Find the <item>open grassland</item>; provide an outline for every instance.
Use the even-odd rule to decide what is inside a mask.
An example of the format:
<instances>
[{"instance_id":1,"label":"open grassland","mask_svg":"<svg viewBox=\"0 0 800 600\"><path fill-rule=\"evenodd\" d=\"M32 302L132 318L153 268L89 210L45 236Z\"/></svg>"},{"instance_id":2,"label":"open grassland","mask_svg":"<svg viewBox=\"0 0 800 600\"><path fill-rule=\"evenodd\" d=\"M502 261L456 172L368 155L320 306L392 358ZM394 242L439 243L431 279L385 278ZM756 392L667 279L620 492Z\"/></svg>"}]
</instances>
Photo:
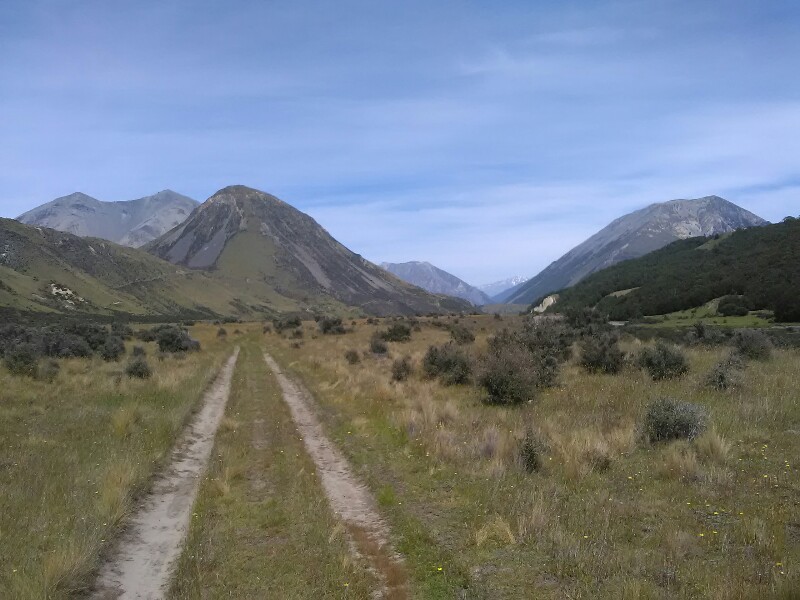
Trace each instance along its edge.
<instances>
[{"instance_id":1,"label":"open grassland","mask_svg":"<svg viewBox=\"0 0 800 600\"><path fill-rule=\"evenodd\" d=\"M243 343L225 419L218 433L209 471L201 486L188 539L171 592L170 598L279 598L288 600L314 598L368 598L377 583L350 555L344 530L333 517L309 457L284 402L277 382L264 363L260 326L257 334L249 336Z\"/></svg>"},{"instance_id":2,"label":"open grassland","mask_svg":"<svg viewBox=\"0 0 800 600\"><path fill-rule=\"evenodd\" d=\"M508 408L484 405L482 392L471 386L446 387L422 377L418 366L429 345L447 342L450 333L425 318L408 343L389 343L390 359L367 353L373 332L390 324L357 322L354 333L322 336L307 322L303 339L285 339L271 332L264 341L278 359L306 382L318 399L328 430L375 493L394 533L396 547L406 556L415 597L422 598L796 598L800 592L800 482L796 462L800 456L800 354L794 350L777 350L770 361L748 363L741 386L730 391L713 391L703 384L706 375L728 350L724 348L687 348L690 370L684 378L655 382L629 363L619 375L587 375L573 357L561 370L558 386L541 391L534 403ZM640 427L646 404L663 395L704 405L710 416L709 430L694 440L650 444L641 440ZM461 317L460 322L478 336L468 351L479 355L485 347L487 336L501 326L515 327L516 318ZM408 355L417 369L405 382L391 382L392 360ZM357 350L360 361L352 365L344 358L347 350ZM628 339L623 348L635 352L642 343Z\"/></svg>"},{"instance_id":3,"label":"open grassland","mask_svg":"<svg viewBox=\"0 0 800 600\"><path fill-rule=\"evenodd\" d=\"M202 344L203 351L181 359L169 356L158 359L156 344L144 344L154 374L149 380L131 379L125 375L126 361L107 363L98 358L65 360L52 383L11 375L0 365L0 562L0 589L4 598L62 598L87 587L102 555L129 515L135 498L148 487L149 480L168 454L169 449L229 351L231 343L217 336L217 327L197 326L191 332Z\"/></svg>"}]
</instances>

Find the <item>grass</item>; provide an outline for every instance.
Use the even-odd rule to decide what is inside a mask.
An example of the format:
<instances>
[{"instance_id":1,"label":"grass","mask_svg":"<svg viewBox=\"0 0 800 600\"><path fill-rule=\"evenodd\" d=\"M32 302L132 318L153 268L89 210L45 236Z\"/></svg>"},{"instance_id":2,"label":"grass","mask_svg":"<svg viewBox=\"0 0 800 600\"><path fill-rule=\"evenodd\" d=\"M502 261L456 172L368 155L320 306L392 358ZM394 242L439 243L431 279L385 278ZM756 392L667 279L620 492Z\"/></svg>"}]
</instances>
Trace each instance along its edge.
<instances>
[{"instance_id":1,"label":"grass","mask_svg":"<svg viewBox=\"0 0 800 600\"><path fill-rule=\"evenodd\" d=\"M155 360L156 344L148 344L148 359L155 373L150 380L133 380L124 375L125 362L107 364L99 359L63 360L61 371L52 384L11 376L0 366L0 556L0 596L11 598L65 598L86 588L102 554L130 514L135 497L146 489L153 472L161 465L172 444L229 349L214 336L214 328L199 325L192 332L202 343L204 351L186 360Z\"/></svg>"},{"instance_id":2,"label":"grass","mask_svg":"<svg viewBox=\"0 0 800 600\"><path fill-rule=\"evenodd\" d=\"M716 598L795 597L800 589L800 483L795 462L800 453L800 380L797 351L779 350L770 362L749 364L741 388L720 392L706 389L702 379L727 349L688 349L690 373L682 379L656 382L631 366L618 375L587 375L573 360L564 367L558 387L544 391L536 403L512 409L485 406L478 390L470 386L444 387L415 375L403 382L391 383L391 359L408 354L417 365L428 345L446 342L448 333L425 322L409 343L390 344L389 358L368 356L353 366L343 358L347 348L367 349L371 334L385 325L359 322L353 335L307 338L299 348L275 335L269 336L276 358L300 376L318 397L328 429L378 498L401 551L407 556L415 598L487 597L596 598ZM642 443L638 428L645 405L662 395L704 405L710 414L710 430L692 442ZM544 447L541 469L529 475L521 465L518 448L531 431ZM484 316L460 319L478 335L473 351L480 352L493 328L511 325L513 317L499 321ZM628 340L624 349L634 352L641 343Z\"/></svg>"},{"instance_id":3,"label":"grass","mask_svg":"<svg viewBox=\"0 0 800 600\"><path fill-rule=\"evenodd\" d=\"M316 476L313 462L306 454L275 379L264 363L260 336L250 336L242 348L225 419L218 434L209 473L202 484L188 541L180 560L177 576L170 594L171 598L221 597L301 599L310 598L367 598L375 583L363 567L351 558L344 532L331 513Z\"/></svg>"}]
</instances>

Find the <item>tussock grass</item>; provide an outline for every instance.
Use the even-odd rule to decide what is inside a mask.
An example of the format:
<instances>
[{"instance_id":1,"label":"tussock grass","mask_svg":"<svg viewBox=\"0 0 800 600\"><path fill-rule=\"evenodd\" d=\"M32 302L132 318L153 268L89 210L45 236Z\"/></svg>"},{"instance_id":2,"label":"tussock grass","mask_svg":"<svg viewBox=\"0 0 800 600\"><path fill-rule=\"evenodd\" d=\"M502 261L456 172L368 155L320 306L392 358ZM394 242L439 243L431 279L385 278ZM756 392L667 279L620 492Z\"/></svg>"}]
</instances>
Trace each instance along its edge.
<instances>
[{"instance_id":1,"label":"tussock grass","mask_svg":"<svg viewBox=\"0 0 800 600\"><path fill-rule=\"evenodd\" d=\"M300 351L274 339L276 357L304 379L321 403L327 428L375 491L392 486L393 500L382 507L408 561L415 595L426 598L473 597L610 598L729 598L776 597L798 589L800 550L792 524L800 522L800 480L795 462L800 453L800 353L776 349L771 360L746 369L738 386L720 391L704 385L708 372L728 354L728 348L684 348L689 369L683 378L656 380L629 362L619 374L586 373L576 357L564 364L556 387L539 391L536 403L512 407L485 406L479 391L470 385L444 386L417 373L395 387L387 386L392 361L370 356L353 366L340 359L349 347L366 347L372 334L386 325L361 322L347 337L309 341ZM708 413L708 428L693 439L649 443L643 439L643 420L648 404L664 396L699 405ZM409 355L419 363L429 346L448 342L447 317L442 327L425 318L409 343L389 345L389 356ZM486 350L486 338L502 327L515 327L515 316L498 321L487 316L470 325L477 337L469 352L478 355ZM540 441L541 468L528 473L518 451L529 431ZM620 349L633 356L650 344L622 338Z\"/></svg>"},{"instance_id":2,"label":"tussock grass","mask_svg":"<svg viewBox=\"0 0 800 600\"><path fill-rule=\"evenodd\" d=\"M0 366L0 566L0 596L6 598L65 598L86 588L103 550L114 538L131 512L135 497L144 491L228 350L223 341L217 341L210 326L197 326L192 333L202 341L204 351L183 361L167 359L154 366L154 377L148 380L131 379L124 375L124 365L95 358L63 360L57 380L52 383L14 377ZM155 354L155 344L148 344L148 353Z\"/></svg>"}]
</instances>

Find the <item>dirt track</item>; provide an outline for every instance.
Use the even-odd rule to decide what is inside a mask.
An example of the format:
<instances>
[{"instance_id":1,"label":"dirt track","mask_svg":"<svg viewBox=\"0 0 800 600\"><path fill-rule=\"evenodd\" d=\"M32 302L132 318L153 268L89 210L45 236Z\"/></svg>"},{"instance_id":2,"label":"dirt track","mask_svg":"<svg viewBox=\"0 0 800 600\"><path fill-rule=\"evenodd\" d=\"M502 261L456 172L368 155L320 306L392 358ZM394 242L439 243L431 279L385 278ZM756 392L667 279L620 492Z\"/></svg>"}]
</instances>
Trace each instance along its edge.
<instances>
[{"instance_id":1,"label":"dirt track","mask_svg":"<svg viewBox=\"0 0 800 600\"><path fill-rule=\"evenodd\" d=\"M280 367L266 352L264 358L279 382L286 402L297 425L307 450L315 464L331 508L347 527L352 547L355 552L369 561L371 569L382 582L382 587L375 597L400 600L409 597L407 575L402 557L394 551L390 543L388 528L378 513L377 506L368 489L357 481L347 460L325 435L321 425L314 412L312 396L304 387L283 373Z\"/></svg>"},{"instance_id":2,"label":"dirt track","mask_svg":"<svg viewBox=\"0 0 800 600\"><path fill-rule=\"evenodd\" d=\"M232 378L239 351L238 347L225 365L203 400L202 407L184 432L173 450L170 463L159 476L106 563L101 567L92 598L99 600L124 599L156 599L163 598L175 561L179 555L190 523L192 508L198 491L200 478L207 466L216 433L222 419L230 391Z\"/></svg>"}]
</instances>

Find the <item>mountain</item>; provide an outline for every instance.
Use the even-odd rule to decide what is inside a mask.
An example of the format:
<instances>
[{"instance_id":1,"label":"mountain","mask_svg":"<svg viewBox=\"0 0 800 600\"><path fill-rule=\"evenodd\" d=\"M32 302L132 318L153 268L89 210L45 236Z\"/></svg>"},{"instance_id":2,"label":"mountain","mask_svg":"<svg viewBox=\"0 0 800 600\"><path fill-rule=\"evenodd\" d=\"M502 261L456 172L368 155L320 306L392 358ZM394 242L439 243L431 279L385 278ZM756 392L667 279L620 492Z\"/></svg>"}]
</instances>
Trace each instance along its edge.
<instances>
[{"instance_id":1,"label":"mountain","mask_svg":"<svg viewBox=\"0 0 800 600\"><path fill-rule=\"evenodd\" d=\"M140 247L170 230L185 220L198 203L190 198L169 190L165 190L154 195L128 201L104 202L79 192L54 200L17 217L20 222L30 225L50 228L84 237L98 237L129 247Z\"/></svg>"},{"instance_id":2,"label":"mountain","mask_svg":"<svg viewBox=\"0 0 800 600\"><path fill-rule=\"evenodd\" d=\"M189 318L204 318L232 314L236 294L204 273L187 271L140 250L124 247L102 239L81 237L47 228L29 226L11 219L0 219L0 315L12 312L31 314L106 316Z\"/></svg>"},{"instance_id":3,"label":"mountain","mask_svg":"<svg viewBox=\"0 0 800 600\"><path fill-rule=\"evenodd\" d=\"M636 259L629 260L592 274L571 288L561 291L553 310L558 311L595 306L615 320L624 320L645 315L659 315L698 307L717 298L730 295L743 296L742 303L753 309L773 310L778 321L800 321L800 219L787 218L784 222L746 229L719 236L693 238L677 241L663 248Z\"/></svg>"},{"instance_id":4,"label":"mountain","mask_svg":"<svg viewBox=\"0 0 800 600\"><path fill-rule=\"evenodd\" d=\"M491 300L486 294L455 276L427 262L411 261L402 263L381 263L381 267L403 280L426 290L432 293L461 298L477 306L488 304Z\"/></svg>"},{"instance_id":5,"label":"mountain","mask_svg":"<svg viewBox=\"0 0 800 600\"><path fill-rule=\"evenodd\" d=\"M461 300L431 294L398 279L343 246L309 216L271 195L243 186L231 186L219 191L194 211L185 222L145 247L149 252L172 263L194 269L206 270L234 289L246 290L249 295L262 298L271 305L292 303L298 307L324 299L348 306L358 307L371 314L386 315L468 310L469 304Z\"/></svg>"},{"instance_id":6,"label":"mountain","mask_svg":"<svg viewBox=\"0 0 800 600\"><path fill-rule=\"evenodd\" d=\"M477 286L478 289L491 298L492 301L496 303L502 303L506 292L530 279L523 276L513 276L513 277L487 284Z\"/></svg>"},{"instance_id":7,"label":"mountain","mask_svg":"<svg viewBox=\"0 0 800 600\"><path fill-rule=\"evenodd\" d=\"M574 285L590 274L625 260L636 258L663 247L676 240L699 236L722 234L743 228L765 225L767 221L716 195L692 200L675 200L655 204L621 217L571 250L530 280L516 287L505 296L505 303L530 304L548 294Z\"/></svg>"}]
</instances>

